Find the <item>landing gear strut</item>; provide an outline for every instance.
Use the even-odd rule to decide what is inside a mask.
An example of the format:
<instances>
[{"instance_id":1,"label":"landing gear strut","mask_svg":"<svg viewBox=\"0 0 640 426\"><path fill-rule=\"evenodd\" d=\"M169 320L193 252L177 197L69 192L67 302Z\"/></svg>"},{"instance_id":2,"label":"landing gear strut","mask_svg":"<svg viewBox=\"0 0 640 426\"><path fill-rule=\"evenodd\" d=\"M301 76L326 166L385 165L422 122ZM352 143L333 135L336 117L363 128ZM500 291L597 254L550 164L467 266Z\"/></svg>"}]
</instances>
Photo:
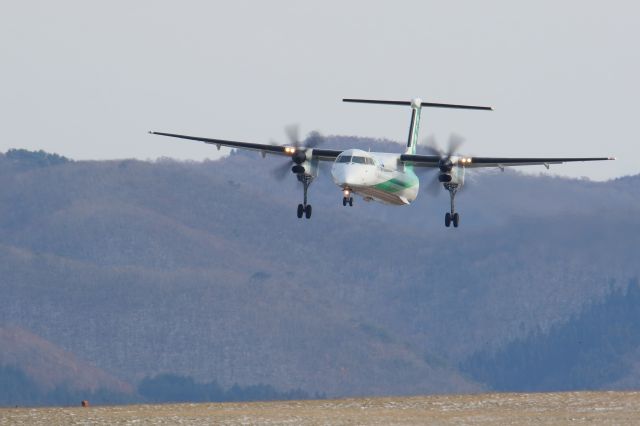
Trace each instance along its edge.
<instances>
[{"instance_id":1,"label":"landing gear strut","mask_svg":"<svg viewBox=\"0 0 640 426\"><path fill-rule=\"evenodd\" d=\"M312 206L307 203L307 194L309 186L314 178L308 175L302 174L298 174L297 177L299 181L303 184L303 189L304 193L303 198L303 204L299 204L297 208L297 217L301 219L303 215L308 219L310 219L312 212Z\"/></svg>"},{"instance_id":2,"label":"landing gear strut","mask_svg":"<svg viewBox=\"0 0 640 426\"><path fill-rule=\"evenodd\" d=\"M449 192L450 196L450 212L445 213L445 226L450 228L451 222L457 228L459 224L460 218L459 214L455 212L455 206L454 199L455 201L455 196L458 190L458 184L445 183L444 186Z\"/></svg>"}]
</instances>

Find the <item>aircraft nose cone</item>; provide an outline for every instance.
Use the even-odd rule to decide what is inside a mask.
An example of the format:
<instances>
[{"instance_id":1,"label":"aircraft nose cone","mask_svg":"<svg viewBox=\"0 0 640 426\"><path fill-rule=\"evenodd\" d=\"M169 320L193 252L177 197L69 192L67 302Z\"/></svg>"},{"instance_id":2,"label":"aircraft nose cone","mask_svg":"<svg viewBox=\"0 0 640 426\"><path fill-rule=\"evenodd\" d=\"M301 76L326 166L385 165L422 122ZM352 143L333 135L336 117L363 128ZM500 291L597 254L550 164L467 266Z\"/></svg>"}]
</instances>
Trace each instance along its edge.
<instances>
[{"instance_id":1,"label":"aircraft nose cone","mask_svg":"<svg viewBox=\"0 0 640 426\"><path fill-rule=\"evenodd\" d=\"M341 164L334 164L331 170L332 177L334 182L338 185L341 185L345 183L345 166Z\"/></svg>"},{"instance_id":2,"label":"aircraft nose cone","mask_svg":"<svg viewBox=\"0 0 640 426\"><path fill-rule=\"evenodd\" d=\"M340 186L355 186L363 184L362 180L362 176L355 170L351 168L341 164L336 164L332 169L332 176L335 183Z\"/></svg>"}]
</instances>

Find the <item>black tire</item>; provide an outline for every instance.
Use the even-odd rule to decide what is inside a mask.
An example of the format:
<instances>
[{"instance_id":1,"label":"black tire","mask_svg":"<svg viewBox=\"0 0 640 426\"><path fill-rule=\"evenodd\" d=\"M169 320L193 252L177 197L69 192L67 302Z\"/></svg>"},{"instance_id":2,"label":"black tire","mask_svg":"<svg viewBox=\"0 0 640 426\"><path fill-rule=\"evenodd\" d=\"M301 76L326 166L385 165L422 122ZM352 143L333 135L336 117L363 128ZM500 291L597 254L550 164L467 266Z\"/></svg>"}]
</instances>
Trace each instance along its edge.
<instances>
[{"instance_id":1,"label":"black tire","mask_svg":"<svg viewBox=\"0 0 640 426\"><path fill-rule=\"evenodd\" d=\"M455 213L452 218L453 225L457 228L459 224L459 214L457 213Z\"/></svg>"},{"instance_id":2,"label":"black tire","mask_svg":"<svg viewBox=\"0 0 640 426\"><path fill-rule=\"evenodd\" d=\"M305 209L305 215L307 219L310 219L312 213L312 209L311 205L307 205Z\"/></svg>"},{"instance_id":3,"label":"black tire","mask_svg":"<svg viewBox=\"0 0 640 426\"><path fill-rule=\"evenodd\" d=\"M351 196L349 199L349 206L352 207L353 205L353 199Z\"/></svg>"},{"instance_id":4,"label":"black tire","mask_svg":"<svg viewBox=\"0 0 640 426\"><path fill-rule=\"evenodd\" d=\"M451 215L448 211L445 215L445 225L446 227L450 227L451 221Z\"/></svg>"},{"instance_id":5,"label":"black tire","mask_svg":"<svg viewBox=\"0 0 640 426\"><path fill-rule=\"evenodd\" d=\"M346 207L347 202L347 198L345 197L344 196L342 202L344 207L345 205Z\"/></svg>"},{"instance_id":6,"label":"black tire","mask_svg":"<svg viewBox=\"0 0 640 426\"><path fill-rule=\"evenodd\" d=\"M299 204L297 210L297 216L298 218L302 218L304 211L304 206L301 204Z\"/></svg>"}]
</instances>

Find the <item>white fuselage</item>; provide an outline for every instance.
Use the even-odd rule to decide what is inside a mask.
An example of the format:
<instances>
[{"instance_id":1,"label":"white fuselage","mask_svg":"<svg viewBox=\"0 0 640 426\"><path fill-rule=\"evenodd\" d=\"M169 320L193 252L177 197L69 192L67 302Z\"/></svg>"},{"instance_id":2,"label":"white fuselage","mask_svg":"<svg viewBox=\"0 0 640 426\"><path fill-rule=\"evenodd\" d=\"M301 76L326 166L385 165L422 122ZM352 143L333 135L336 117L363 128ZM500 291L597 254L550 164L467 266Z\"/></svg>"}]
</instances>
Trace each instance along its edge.
<instances>
[{"instance_id":1,"label":"white fuselage","mask_svg":"<svg viewBox=\"0 0 640 426\"><path fill-rule=\"evenodd\" d=\"M400 154L368 152L357 149L351 149L343 152L337 157L332 167L331 172L334 183L344 190L360 195L367 201L378 201L388 204L405 205L410 203L416 199L419 188L419 181L411 166L405 166L399 162Z\"/></svg>"}]
</instances>

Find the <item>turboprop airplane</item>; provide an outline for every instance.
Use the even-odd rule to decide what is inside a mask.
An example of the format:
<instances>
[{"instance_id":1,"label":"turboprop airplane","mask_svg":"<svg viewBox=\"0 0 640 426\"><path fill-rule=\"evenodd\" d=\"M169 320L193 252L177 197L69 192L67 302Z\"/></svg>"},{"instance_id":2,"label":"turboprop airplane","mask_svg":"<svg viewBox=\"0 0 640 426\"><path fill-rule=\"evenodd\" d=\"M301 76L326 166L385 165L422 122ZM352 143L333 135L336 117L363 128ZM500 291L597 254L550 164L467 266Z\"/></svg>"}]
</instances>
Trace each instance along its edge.
<instances>
[{"instance_id":1,"label":"turboprop airplane","mask_svg":"<svg viewBox=\"0 0 640 426\"><path fill-rule=\"evenodd\" d=\"M303 202L297 206L297 217L310 219L313 210L308 201L308 187L317 176L320 162L332 162L331 173L334 183L342 190L342 206L353 206L353 194L359 195L366 201L376 201L391 205L408 205L416 199L419 189L419 179L415 171L424 168L438 171L437 177L433 182L438 187L440 182L450 195L450 211L445 213L445 227L459 227L460 214L455 211L455 196L464 184L466 168L494 167L503 170L508 166L543 165L548 168L550 164L591 161L614 160L613 157L567 158L512 158L463 156L455 153L461 142L460 138L451 138L447 152L432 146L426 147L430 155L416 154L421 112L424 107L493 111L491 107L424 102L417 98L410 101L399 101L360 99L343 99L344 102L411 106L411 119L405 153L369 152L358 149L337 150L317 148L324 139L317 133L310 134L303 145L294 128L288 128L288 134L291 144L282 146L278 145L243 142L150 131L152 134L198 141L215 145L219 150L221 146L259 151L264 158L268 153L288 157L289 161L275 171L276 176L284 178L292 165L291 171L303 185Z\"/></svg>"}]
</instances>

